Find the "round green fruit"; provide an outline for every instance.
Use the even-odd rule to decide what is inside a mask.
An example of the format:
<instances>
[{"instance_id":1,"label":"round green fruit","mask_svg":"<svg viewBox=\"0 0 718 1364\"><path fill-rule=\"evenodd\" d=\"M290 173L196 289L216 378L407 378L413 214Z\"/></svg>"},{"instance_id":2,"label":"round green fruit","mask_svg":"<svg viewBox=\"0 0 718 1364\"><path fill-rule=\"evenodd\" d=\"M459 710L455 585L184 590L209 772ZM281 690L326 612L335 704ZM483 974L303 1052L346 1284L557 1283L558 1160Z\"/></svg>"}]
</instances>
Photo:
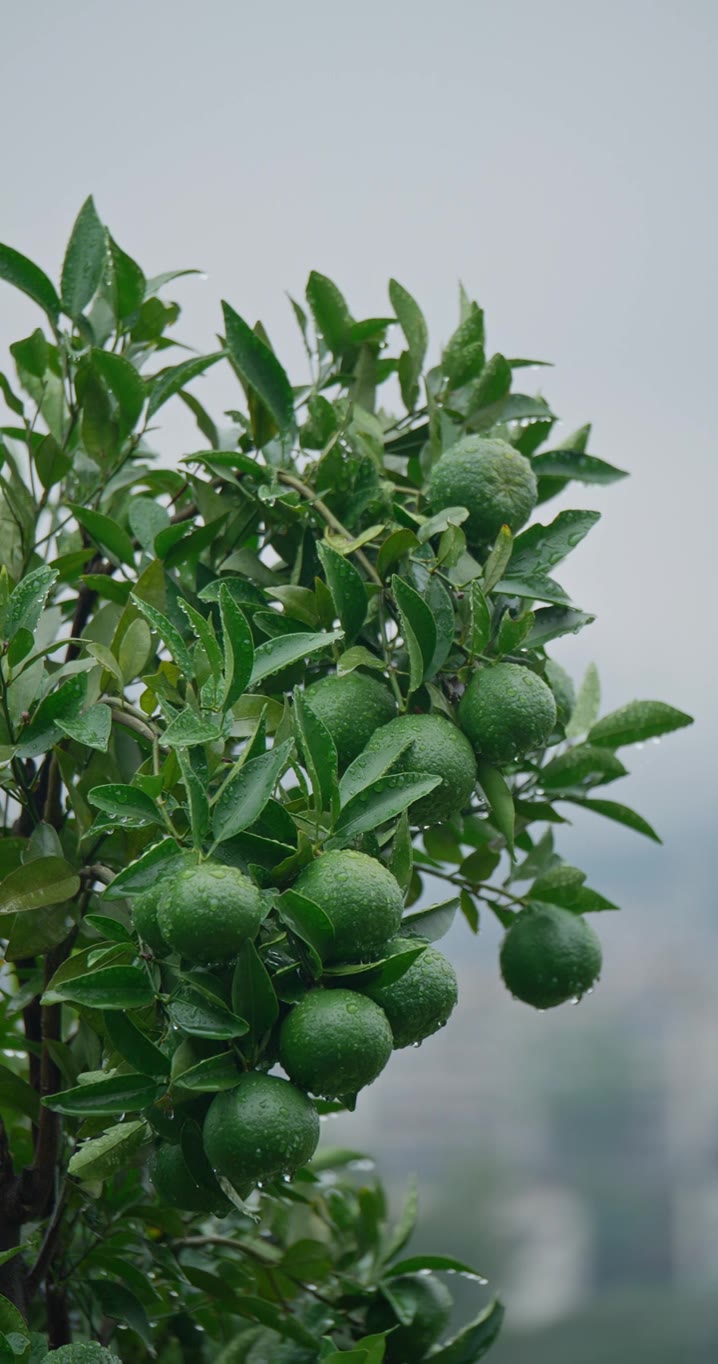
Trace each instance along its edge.
<instances>
[{"instance_id":1,"label":"round green fruit","mask_svg":"<svg viewBox=\"0 0 718 1364\"><path fill-rule=\"evenodd\" d=\"M394 1047L398 1049L417 1044L443 1027L448 1020L458 1000L458 988L456 974L452 965L437 949L429 945L400 978L389 985L365 987L363 993L379 1005L386 1015L392 1031ZM385 955L391 955L417 946L417 938L396 938L387 945Z\"/></svg>"},{"instance_id":2,"label":"round green fruit","mask_svg":"<svg viewBox=\"0 0 718 1364\"><path fill-rule=\"evenodd\" d=\"M121 1364L119 1357L107 1349L94 1342L79 1342L62 1346L42 1356L42 1364Z\"/></svg>"},{"instance_id":3,"label":"round green fruit","mask_svg":"<svg viewBox=\"0 0 718 1364\"><path fill-rule=\"evenodd\" d=\"M313 683L305 690L306 699L312 711L324 724L335 743L340 771L344 770L363 749L376 729L391 720L396 712L396 704L385 683L356 671L342 675L328 675Z\"/></svg>"},{"instance_id":4,"label":"round green fruit","mask_svg":"<svg viewBox=\"0 0 718 1364\"><path fill-rule=\"evenodd\" d=\"M235 1087L217 1094L208 1111L203 1130L205 1151L215 1172L225 1177L236 1187L253 1186L258 1182L285 1173L292 1173L308 1162L315 1150L319 1139L319 1119L316 1109L307 1096L284 1078L254 1072L244 1073Z\"/></svg>"},{"instance_id":5,"label":"round green fruit","mask_svg":"<svg viewBox=\"0 0 718 1364\"><path fill-rule=\"evenodd\" d=\"M334 932L334 943L325 958L327 962L354 962L371 959L385 942L396 934L403 913L403 896L397 881L383 864L366 854L351 850L335 850L323 854L303 870L295 884L296 890L319 905L331 922Z\"/></svg>"},{"instance_id":6,"label":"round green fruit","mask_svg":"<svg viewBox=\"0 0 718 1364\"><path fill-rule=\"evenodd\" d=\"M231 866L207 862L184 869L165 886L158 901L157 924L160 932L170 947L193 962L206 964L223 962L236 956L242 944L256 935L262 919L262 903L256 886L242 873Z\"/></svg>"},{"instance_id":7,"label":"round green fruit","mask_svg":"<svg viewBox=\"0 0 718 1364\"><path fill-rule=\"evenodd\" d=\"M496 765L508 763L545 744L556 726L557 713L554 695L545 682L528 668L517 664L499 663L493 666L480 668L474 674L460 703L458 713L461 726L479 756Z\"/></svg>"},{"instance_id":8,"label":"round green fruit","mask_svg":"<svg viewBox=\"0 0 718 1364\"><path fill-rule=\"evenodd\" d=\"M492 542L505 523L514 533L525 524L537 502L537 482L530 462L511 445L500 439L467 436L451 447L433 467L429 485L429 500L434 513L453 506L464 506L470 513L462 527L470 544L480 545Z\"/></svg>"},{"instance_id":9,"label":"round green fruit","mask_svg":"<svg viewBox=\"0 0 718 1364\"><path fill-rule=\"evenodd\" d=\"M377 1295L367 1312L366 1329L372 1333L391 1331L386 1340L385 1364L414 1364L423 1359L447 1326L453 1302L445 1285L432 1274L406 1274L391 1278L391 1290L397 1297L402 1307L413 1314L410 1323L402 1326L390 1303L383 1296Z\"/></svg>"},{"instance_id":10,"label":"round green fruit","mask_svg":"<svg viewBox=\"0 0 718 1364\"><path fill-rule=\"evenodd\" d=\"M375 1080L389 1060L393 1047L392 1031L381 1007L365 996L348 989L315 989L309 991L291 1011L282 1025L280 1036L280 1063L293 1082L317 1096L332 1099L355 1094Z\"/></svg>"},{"instance_id":11,"label":"round green fruit","mask_svg":"<svg viewBox=\"0 0 718 1364\"><path fill-rule=\"evenodd\" d=\"M180 1146L164 1142L156 1148L150 1161L150 1177L158 1197L166 1206L190 1212L223 1213L229 1209L229 1202L219 1189L214 1192L196 1183L186 1162Z\"/></svg>"},{"instance_id":12,"label":"round green fruit","mask_svg":"<svg viewBox=\"0 0 718 1364\"><path fill-rule=\"evenodd\" d=\"M158 880L146 890L132 899L131 904L133 925L139 936L155 957L166 956L169 949L159 929L157 919L158 903L165 884L164 880Z\"/></svg>"},{"instance_id":13,"label":"round green fruit","mask_svg":"<svg viewBox=\"0 0 718 1364\"><path fill-rule=\"evenodd\" d=\"M500 952L501 971L505 984L514 997L541 1010L555 1007L571 999L578 999L592 989L600 974L602 959L601 945L598 936L584 918L563 908L537 905L521 910L505 935Z\"/></svg>"},{"instance_id":14,"label":"round green fruit","mask_svg":"<svg viewBox=\"0 0 718 1364\"><path fill-rule=\"evenodd\" d=\"M446 717L438 714L408 714L393 719L374 734L367 745L367 752L379 751L388 739L404 739L411 742L393 765L392 772L415 772L441 776L441 784L409 807L409 816L412 824L438 824L458 814L468 803L477 778L476 761L470 744L463 732Z\"/></svg>"}]
</instances>

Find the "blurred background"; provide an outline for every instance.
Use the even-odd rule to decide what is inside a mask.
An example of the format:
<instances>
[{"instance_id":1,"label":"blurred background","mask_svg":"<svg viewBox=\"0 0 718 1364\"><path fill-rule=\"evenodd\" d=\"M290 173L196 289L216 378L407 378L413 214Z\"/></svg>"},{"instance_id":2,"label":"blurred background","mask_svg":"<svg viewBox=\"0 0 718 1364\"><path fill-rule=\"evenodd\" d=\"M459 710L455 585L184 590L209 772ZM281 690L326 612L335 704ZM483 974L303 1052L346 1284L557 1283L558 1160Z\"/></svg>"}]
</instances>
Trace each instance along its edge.
<instances>
[{"instance_id":1,"label":"blurred background","mask_svg":"<svg viewBox=\"0 0 718 1364\"><path fill-rule=\"evenodd\" d=\"M361 6L232 0L125 0L115 7L95 0L1 0L0 115L3 131L0 236L57 276L73 218L89 192L117 240L150 272L199 265L209 275L172 286L185 311L180 334L199 349L211 348L224 296L251 322L260 315L285 365L301 375L302 353L285 290L300 298L311 267L334 277L359 315L383 314L388 276L396 275L422 303L436 356L458 320L458 279L487 311L490 347L555 363L531 376L565 421L560 435L593 418L592 452L632 472L616 488L571 491L570 504L600 508L604 518L560 575L576 602L599 617L591 628L552 647L577 681L591 658L599 661L606 710L634 697L665 699L697 716L694 728L628 754L633 773L615 792L660 829L664 848L593 816L561 830L560 851L625 911L596 919L607 958L600 988L579 1006L539 1015L510 999L497 978L498 926L486 918L476 939L458 924L445 944L460 973L461 1005L448 1030L396 1059L350 1117L328 1122L326 1139L372 1152L397 1201L409 1170L421 1178L422 1212L417 1244L476 1262L509 1306L508 1326L491 1359L507 1364L596 1364L630 1357L632 1364L706 1364L718 1353L718 933L714 897L717 638L713 614L716 573L715 318L718 299L715 244L718 9L712 0L542 0L442 0L363 0ZM33 305L5 287L0 295L0 365L8 343L37 325ZM173 403L158 452L167 464L196 447L196 434ZM196 391L217 416L240 392L225 367L211 370ZM477 1286L453 1281L463 1305L476 1305Z\"/></svg>"}]
</instances>

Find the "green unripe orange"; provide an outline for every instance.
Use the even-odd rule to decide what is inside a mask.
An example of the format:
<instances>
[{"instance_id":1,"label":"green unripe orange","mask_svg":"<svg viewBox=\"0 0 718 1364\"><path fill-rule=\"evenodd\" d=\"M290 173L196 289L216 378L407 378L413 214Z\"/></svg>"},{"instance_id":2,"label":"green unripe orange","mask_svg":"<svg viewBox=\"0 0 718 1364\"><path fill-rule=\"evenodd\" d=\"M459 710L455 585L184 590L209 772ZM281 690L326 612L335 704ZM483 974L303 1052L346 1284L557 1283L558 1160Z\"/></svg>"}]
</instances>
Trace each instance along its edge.
<instances>
[{"instance_id":1,"label":"green unripe orange","mask_svg":"<svg viewBox=\"0 0 718 1364\"><path fill-rule=\"evenodd\" d=\"M501 972L506 986L514 997L541 1010L555 1007L571 999L579 999L592 988L599 976L602 962L601 944L597 934L584 918L565 909L548 905L535 905L522 910L508 929L502 944L500 955Z\"/></svg>"},{"instance_id":2,"label":"green unripe orange","mask_svg":"<svg viewBox=\"0 0 718 1364\"><path fill-rule=\"evenodd\" d=\"M423 952L399 979L388 985L370 986L364 988L363 993L382 1007L390 1024L394 1047L398 1049L419 1043L445 1025L458 1000L458 988L456 974L452 965L444 955L429 944ZM417 938L396 938L386 946L386 956L417 946Z\"/></svg>"},{"instance_id":3,"label":"green unripe orange","mask_svg":"<svg viewBox=\"0 0 718 1364\"><path fill-rule=\"evenodd\" d=\"M167 956L169 949L159 929L157 918L158 903L165 884L164 880L159 880L131 900L131 906L133 925L139 936L155 957Z\"/></svg>"},{"instance_id":4,"label":"green unripe orange","mask_svg":"<svg viewBox=\"0 0 718 1364\"><path fill-rule=\"evenodd\" d=\"M191 1212L222 1213L228 1210L229 1202L218 1189L215 1193L196 1183L186 1162L180 1146L164 1142L156 1148L150 1161L150 1176L156 1192L162 1203L167 1206Z\"/></svg>"},{"instance_id":5,"label":"green unripe orange","mask_svg":"<svg viewBox=\"0 0 718 1364\"><path fill-rule=\"evenodd\" d=\"M242 873L233 867L216 863L204 863L186 868L177 874L163 889L158 901L157 920L159 931L170 947L194 962L206 964L226 961L237 955L242 943L255 936L262 919L262 902L256 886Z\"/></svg>"},{"instance_id":6,"label":"green unripe orange","mask_svg":"<svg viewBox=\"0 0 718 1364\"><path fill-rule=\"evenodd\" d=\"M320 1097L331 1098L353 1095L374 1081L388 1063L393 1047L392 1031L383 1010L369 998L347 989L315 989L307 992L283 1022L280 1034L279 1056L281 1065L294 1083Z\"/></svg>"},{"instance_id":7,"label":"green unripe orange","mask_svg":"<svg viewBox=\"0 0 718 1364\"><path fill-rule=\"evenodd\" d=\"M453 506L464 506L470 513L462 527L470 544L480 545L492 542L505 523L514 533L524 525L536 504L538 494L535 475L528 459L503 440L470 435L459 441L446 452L434 466L429 483L429 499L434 513Z\"/></svg>"},{"instance_id":8,"label":"green unripe orange","mask_svg":"<svg viewBox=\"0 0 718 1364\"><path fill-rule=\"evenodd\" d=\"M257 1072L246 1072L234 1088L218 1093L212 1102L205 1120L203 1132L205 1151L213 1169L239 1188L254 1185L258 1182L287 1172L292 1173L308 1162L313 1154L319 1139L319 1120L317 1112L308 1097L287 1080Z\"/></svg>"},{"instance_id":9,"label":"green unripe orange","mask_svg":"<svg viewBox=\"0 0 718 1364\"><path fill-rule=\"evenodd\" d=\"M363 749L377 728L387 723L396 714L396 704L387 686L379 680L356 671L342 675L330 674L311 684L305 691L306 699L313 712L324 724L335 743L341 773Z\"/></svg>"},{"instance_id":10,"label":"green unripe orange","mask_svg":"<svg viewBox=\"0 0 718 1364\"><path fill-rule=\"evenodd\" d=\"M385 1359L388 1364L414 1364L423 1359L447 1326L453 1302L450 1294L443 1283L432 1274L406 1274L391 1278L391 1288L405 1310L414 1312L408 1325L401 1324L390 1303L383 1296L377 1296L367 1312L366 1327L371 1333L392 1332L387 1336Z\"/></svg>"},{"instance_id":11,"label":"green unripe orange","mask_svg":"<svg viewBox=\"0 0 718 1364\"><path fill-rule=\"evenodd\" d=\"M441 784L409 807L409 819L414 824L437 824L458 814L468 803L476 781L477 774L475 757L470 744L463 732L445 716L437 714L408 714L393 719L374 734L367 745L367 752L378 751L387 739L397 736L412 741L392 766L392 772L415 772L441 776Z\"/></svg>"},{"instance_id":12,"label":"green unripe orange","mask_svg":"<svg viewBox=\"0 0 718 1364\"><path fill-rule=\"evenodd\" d=\"M556 725L557 712L554 695L545 682L528 668L518 664L498 663L490 667L479 668L474 674L460 703L458 713L461 726L479 756L496 765L508 763L545 744Z\"/></svg>"},{"instance_id":13,"label":"green unripe orange","mask_svg":"<svg viewBox=\"0 0 718 1364\"><path fill-rule=\"evenodd\" d=\"M296 890L318 904L330 920L334 931L334 944L326 956L326 962L358 961L371 959L385 942L397 933L403 910L403 895L397 881L383 864L366 854L351 850L335 850L323 854L303 870L295 884Z\"/></svg>"}]
</instances>

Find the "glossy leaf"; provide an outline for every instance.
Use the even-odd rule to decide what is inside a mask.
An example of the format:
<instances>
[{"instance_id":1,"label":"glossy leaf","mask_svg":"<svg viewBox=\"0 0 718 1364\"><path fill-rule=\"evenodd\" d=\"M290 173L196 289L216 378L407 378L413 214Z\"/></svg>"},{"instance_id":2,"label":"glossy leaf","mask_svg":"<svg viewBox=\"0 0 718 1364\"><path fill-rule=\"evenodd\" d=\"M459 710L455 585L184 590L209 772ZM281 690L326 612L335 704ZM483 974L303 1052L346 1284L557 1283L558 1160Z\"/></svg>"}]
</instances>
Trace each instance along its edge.
<instances>
[{"instance_id":1,"label":"glossy leaf","mask_svg":"<svg viewBox=\"0 0 718 1364\"><path fill-rule=\"evenodd\" d=\"M103 1022L111 1043L129 1065L140 1074L156 1078L160 1078L170 1073L170 1060L133 1022L124 1012L109 1010L104 1015ZM131 968L113 968L118 970Z\"/></svg>"},{"instance_id":2,"label":"glossy leaf","mask_svg":"<svg viewBox=\"0 0 718 1364\"><path fill-rule=\"evenodd\" d=\"M327 277L315 271L311 271L306 288L306 297L317 328L324 339L330 351L336 356L340 355L345 347L353 320L345 300L336 285Z\"/></svg>"},{"instance_id":3,"label":"glossy leaf","mask_svg":"<svg viewBox=\"0 0 718 1364\"><path fill-rule=\"evenodd\" d=\"M351 798L342 809L335 827L336 839L346 842L362 833L375 828L400 814L416 801L429 794L441 781L440 777L412 772L404 772L380 778Z\"/></svg>"},{"instance_id":4,"label":"glossy leaf","mask_svg":"<svg viewBox=\"0 0 718 1364\"><path fill-rule=\"evenodd\" d=\"M316 811L331 810L334 814L338 809L338 762L336 746L327 728L316 714L300 689L294 689L294 718L301 752L311 780Z\"/></svg>"},{"instance_id":5,"label":"glossy leaf","mask_svg":"<svg viewBox=\"0 0 718 1364\"><path fill-rule=\"evenodd\" d=\"M176 1077L176 1081L182 1088L201 1093L211 1093L233 1088L239 1083L240 1073L235 1057L231 1052L223 1052L200 1061Z\"/></svg>"},{"instance_id":6,"label":"glossy leaf","mask_svg":"<svg viewBox=\"0 0 718 1364\"><path fill-rule=\"evenodd\" d=\"M627 770L621 762L610 749L588 743L575 746L554 758L541 769L541 785L549 791L567 788L587 781L593 784L608 782L627 775Z\"/></svg>"},{"instance_id":7,"label":"glossy leaf","mask_svg":"<svg viewBox=\"0 0 718 1364\"><path fill-rule=\"evenodd\" d=\"M80 878L72 867L62 858L52 856L38 858L19 867L4 878L0 885L0 914L17 914L45 908L74 898L80 886Z\"/></svg>"},{"instance_id":8,"label":"glossy leaf","mask_svg":"<svg viewBox=\"0 0 718 1364\"><path fill-rule=\"evenodd\" d=\"M160 1097L164 1087L148 1077L135 1074L122 1074L75 1087L58 1093L43 1100L44 1106L69 1117L101 1117L140 1111L152 1104Z\"/></svg>"},{"instance_id":9,"label":"glossy leaf","mask_svg":"<svg viewBox=\"0 0 718 1364\"><path fill-rule=\"evenodd\" d=\"M534 471L538 477L551 477L569 479L588 484L607 485L628 476L628 472L578 450L555 449L538 455L531 461Z\"/></svg>"},{"instance_id":10,"label":"glossy leaf","mask_svg":"<svg viewBox=\"0 0 718 1364\"><path fill-rule=\"evenodd\" d=\"M590 730L588 737L590 743L614 748L629 744L644 742L650 738L657 737L693 723L692 717L663 702L657 701L633 701L597 721Z\"/></svg>"},{"instance_id":11,"label":"glossy leaf","mask_svg":"<svg viewBox=\"0 0 718 1364\"><path fill-rule=\"evenodd\" d=\"M402 397L408 411L412 411L416 405L419 395L419 383L423 368L428 342L428 329L420 308L410 293L395 278L389 281L389 297L407 342L406 361L402 355L399 364L399 375Z\"/></svg>"},{"instance_id":12,"label":"glossy leaf","mask_svg":"<svg viewBox=\"0 0 718 1364\"><path fill-rule=\"evenodd\" d=\"M253 669L250 681L252 685L256 685L266 677L282 670L286 667L328 647L344 637L342 629L317 633L300 633L283 635L270 640L256 649Z\"/></svg>"},{"instance_id":13,"label":"glossy leaf","mask_svg":"<svg viewBox=\"0 0 718 1364\"><path fill-rule=\"evenodd\" d=\"M471 616L471 634L470 639L471 651L475 656L483 653L491 637L491 612L479 582L475 580L470 584Z\"/></svg>"},{"instance_id":14,"label":"glossy leaf","mask_svg":"<svg viewBox=\"0 0 718 1364\"><path fill-rule=\"evenodd\" d=\"M19 630L34 632L43 610L49 593L58 576L57 570L45 565L29 573L19 582L10 595L7 605L2 632L3 638L11 641Z\"/></svg>"},{"instance_id":15,"label":"glossy leaf","mask_svg":"<svg viewBox=\"0 0 718 1364\"><path fill-rule=\"evenodd\" d=\"M404 916L401 926L401 933L415 933L431 942L439 941L450 929L454 921L460 903L459 897L455 896L445 902Z\"/></svg>"},{"instance_id":16,"label":"glossy leaf","mask_svg":"<svg viewBox=\"0 0 718 1364\"><path fill-rule=\"evenodd\" d=\"M329 954L334 944L334 930L331 921L324 911L313 901L296 890L290 889L283 893L278 902L278 911L285 924L301 939L312 947L321 961Z\"/></svg>"},{"instance_id":17,"label":"glossy leaf","mask_svg":"<svg viewBox=\"0 0 718 1364\"><path fill-rule=\"evenodd\" d=\"M193 988L189 981L182 982L170 1000L169 1011L175 1025L188 1034L215 1040L231 1040L244 1035L248 1030L248 1025L245 1019L236 1015L219 1000L205 992Z\"/></svg>"},{"instance_id":18,"label":"glossy leaf","mask_svg":"<svg viewBox=\"0 0 718 1364\"><path fill-rule=\"evenodd\" d=\"M148 379L149 398L147 410L148 419L154 416L163 405L187 385L224 357L223 350L206 355L193 357L162 371Z\"/></svg>"},{"instance_id":19,"label":"glossy leaf","mask_svg":"<svg viewBox=\"0 0 718 1364\"><path fill-rule=\"evenodd\" d=\"M110 965L53 986L43 996L45 1004L66 1001L92 1008L122 1010L141 1008L153 1002L154 993L146 972L139 967Z\"/></svg>"},{"instance_id":20,"label":"glossy leaf","mask_svg":"<svg viewBox=\"0 0 718 1364\"><path fill-rule=\"evenodd\" d=\"M395 574L392 579L392 589L398 608L402 630L409 626L420 648L422 660L422 681L431 665L436 647L436 628L431 610L421 596L411 586Z\"/></svg>"},{"instance_id":21,"label":"glossy leaf","mask_svg":"<svg viewBox=\"0 0 718 1364\"><path fill-rule=\"evenodd\" d=\"M226 707L231 707L244 692L251 678L254 664L254 646L251 632L245 616L226 585L221 585L219 591L219 601L222 624L224 651L224 689L223 702Z\"/></svg>"},{"instance_id":22,"label":"glossy leaf","mask_svg":"<svg viewBox=\"0 0 718 1364\"><path fill-rule=\"evenodd\" d=\"M526 640L526 647L531 648L543 647L552 640L567 634L576 634L584 627L593 623L596 617L573 607L552 606L536 611L534 624Z\"/></svg>"},{"instance_id":23,"label":"glossy leaf","mask_svg":"<svg viewBox=\"0 0 718 1364\"><path fill-rule=\"evenodd\" d=\"M139 827L154 823L162 824L162 818L153 800L138 787L119 784L110 784L93 788L88 792L87 799L95 807L117 818L122 823Z\"/></svg>"},{"instance_id":24,"label":"glossy leaf","mask_svg":"<svg viewBox=\"0 0 718 1364\"><path fill-rule=\"evenodd\" d=\"M594 663L590 663L587 668L568 722L565 728L566 738L576 738L587 733L597 719L600 705L600 683L598 671Z\"/></svg>"},{"instance_id":25,"label":"glossy leaf","mask_svg":"<svg viewBox=\"0 0 718 1364\"><path fill-rule=\"evenodd\" d=\"M500 529L493 546L484 566L482 578L483 593L488 594L502 578L512 557L513 545L513 536L508 526L504 525Z\"/></svg>"},{"instance_id":26,"label":"glossy leaf","mask_svg":"<svg viewBox=\"0 0 718 1364\"><path fill-rule=\"evenodd\" d=\"M191 677L193 673L192 659L187 645L177 629L162 612L148 602L144 600L134 592L132 598L138 608L146 618L150 626L160 637L169 650L174 660L184 675Z\"/></svg>"},{"instance_id":27,"label":"glossy leaf","mask_svg":"<svg viewBox=\"0 0 718 1364\"><path fill-rule=\"evenodd\" d=\"M52 283L42 270L23 254L4 244L0 244L0 278L27 295L43 309L53 324L57 322L61 308L60 301Z\"/></svg>"},{"instance_id":28,"label":"glossy leaf","mask_svg":"<svg viewBox=\"0 0 718 1364\"><path fill-rule=\"evenodd\" d=\"M97 511L70 503L71 510L78 522L98 545L118 561L130 565L134 565L134 552L132 541L127 532L116 520Z\"/></svg>"},{"instance_id":29,"label":"glossy leaf","mask_svg":"<svg viewBox=\"0 0 718 1364\"><path fill-rule=\"evenodd\" d=\"M349 643L354 640L364 624L368 605L367 593L363 580L349 559L338 553L323 542L318 542L317 550L345 637Z\"/></svg>"},{"instance_id":30,"label":"glossy leaf","mask_svg":"<svg viewBox=\"0 0 718 1364\"><path fill-rule=\"evenodd\" d=\"M94 348L92 355L93 364L104 380L117 401L123 417L126 431L131 431L137 423L145 403L146 391L144 381L132 363L122 355Z\"/></svg>"},{"instance_id":31,"label":"glossy leaf","mask_svg":"<svg viewBox=\"0 0 718 1364\"><path fill-rule=\"evenodd\" d=\"M212 818L212 830L216 843L221 843L247 828L257 820L270 799L279 778L286 767L293 744L293 740L288 740L277 747L246 762L224 786L216 802Z\"/></svg>"},{"instance_id":32,"label":"glossy leaf","mask_svg":"<svg viewBox=\"0 0 718 1364\"><path fill-rule=\"evenodd\" d=\"M139 893L148 888L159 879L167 875L170 868L181 856L181 849L174 839L168 838L154 845L128 866L121 869L103 892L104 899L111 900Z\"/></svg>"},{"instance_id":33,"label":"glossy leaf","mask_svg":"<svg viewBox=\"0 0 718 1364\"><path fill-rule=\"evenodd\" d=\"M600 799L580 799L576 797L563 797L572 803L602 815L631 829L644 835L657 843L662 843L662 839L644 818L628 807L616 802Z\"/></svg>"},{"instance_id":34,"label":"glossy leaf","mask_svg":"<svg viewBox=\"0 0 718 1364\"><path fill-rule=\"evenodd\" d=\"M477 1364L487 1353L495 1343L501 1330L504 1316L504 1309L498 1301L494 1301L445 1345L433 1350L431 1356L432 1364Z\"/></svg>"},{"instance_id":35,"label":"glossy leaf","mask_svg":"<svg viewBox=\"0 0 718 1364\"><path fill-rule=\"evenodd\" d=\"M224 318L226 342L229 353L242 378L254 389L272 416L280 432L285 433L292 427L294 419L294 400L291 386L287 375L273 351L224 300L222 306Z\"/></svg>"},{"instance_id":36,"label":"glossy leaf","mask_svg":"<svg viewBox=\"0 0 718 1364\"><path fill-rule=\"evenodd\" d=\"M479 759L478 768L478 781L489 804L492 821L505 838L509 851L513 852L515 816L512 794L500 770Z\"/></svg>"},{"instance_id":37,"label":"glossy leaf","mask_svg":"<svg viewBox=\"0 0 718 1364\"><path fill-rule=\"evenodd\" d=\"M86 1181L99 1181L110 1177L130 1164L135 1154L149 1139L151 1130L146 1122L142 1119L118 1124L99 1136L87 1140L78 1147L70 1158L68 1166L69 1173L75 1178Z\"/></svg>"},{"instance_id":38,"label":"glossy leaf","mask_svg":"<svg viewBox=\"0 0 718 1364\"><path fill-rule=\"evenodd\" d=\"M62 732L84 746L103 752L107 751L112 725L112 713L110 707L102 702L79 714L72 714L57 718L57 726Z\"/></svg>"},{"instance_id":39,"label":"glossy leaf","mask_svg":"<svg viewBox=\"0 0 718 1364\"><path fill-rule=\"evenodd\" d=\"M107 250L105 230L97 214L91 195L83 205L74 224L64 258L61 279L62 308L71 318L77 319L93 298L100 283L106 260Z\"/></svg>"},{"instance_id":40,"label":"glossy leaf","mask_svg":"<svg viewBox=\"0 0 718 1364\"><path fill-rule=\"evenodd\" d=\"M269 975L254 945L249 941L241 946L233 976L231 995L233 1010L248 1022L251 1041L259 1045L274 1025L279 1015L279 1004Z\"/></svg>"},{"instance_id":41,"label":"glossy leaf","mask_svg":"<svg viewBox=\"0 0 718 1364\"><path fill-rule=\"evenodd\" d=\"M523 578L527 575L546 574L575 548L600 519L600 512L586 510L566 510L559 513L555 520L548 525L534 524L515 538L511 562L511 577Z\"/></svg>"}]
</instances>

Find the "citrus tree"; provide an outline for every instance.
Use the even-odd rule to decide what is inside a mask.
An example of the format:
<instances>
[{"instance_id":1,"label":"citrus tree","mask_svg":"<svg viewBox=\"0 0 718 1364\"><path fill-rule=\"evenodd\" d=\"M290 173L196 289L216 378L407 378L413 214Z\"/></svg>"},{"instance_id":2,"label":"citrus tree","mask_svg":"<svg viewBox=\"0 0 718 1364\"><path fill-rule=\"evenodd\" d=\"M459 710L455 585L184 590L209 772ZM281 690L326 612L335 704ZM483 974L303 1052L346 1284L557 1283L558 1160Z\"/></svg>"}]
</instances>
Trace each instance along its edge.
<instances>
[{"instance_id":1,"label":"citrus tree","mask_svg":"<svg viewBox=\"0 0 718 1364\"><path fill-rule=\"evenodd\" d=\"M390 1065L392 1050L417 1044L446 1024L458 998L454 967L435 945L459 911L475 934L483 904L505 928L500 967L511 993L542 1010L590 992L601 970L600 941L584 915L616 908L554 849L554 834L576 805L656 839L647 821L602 790L627 772L618 750L689 723L688 716L659 701L633 702L599 719L598 674L590 667L577 693L548 646L592 622L551 575L599 519L597 511L567 510L541 521L542 505L574 481L604 486L624 475L588 451L589 427L557 443L549 403L514 386L531 362L487 352L483 311L461 291L459 323L436 364L426 369L427 327L414 297L392 279L386 315L356 320L333 282L312 272L303 304L291 301L306 353L306 377L293 387L260 322L252 326L227 302L216 350L199 355L173 339L180 308L166 294L178 271L149 279L103 225L90 198L80 211L65 253L59 288L22 253L0 246L0 278L29 296L45 316L32 334L9 345L17 376L0 378L6 412L0 430L0 770L5 816L0 845L0 931L4 944L0 1015L5 1060L0 1070L0 1356L5 1360L166 1360L418 1361L470 1364L488 1351L502 1319L495 1301L443 1345L451 1301L440 1271L472 1272L449 1256L406 1256L415 1198L390 1226L380 1185L357 1174L351 1152L316 1151L322 1114L347 1109ZM182 402L197 425L196 447L170 468L158 424L167 403ZM193 380L220 363L226 369L229 407L219 425L198 400ZM447 882L443 902L426 907L423 882Z\"/></svg>"}]
</instances>

